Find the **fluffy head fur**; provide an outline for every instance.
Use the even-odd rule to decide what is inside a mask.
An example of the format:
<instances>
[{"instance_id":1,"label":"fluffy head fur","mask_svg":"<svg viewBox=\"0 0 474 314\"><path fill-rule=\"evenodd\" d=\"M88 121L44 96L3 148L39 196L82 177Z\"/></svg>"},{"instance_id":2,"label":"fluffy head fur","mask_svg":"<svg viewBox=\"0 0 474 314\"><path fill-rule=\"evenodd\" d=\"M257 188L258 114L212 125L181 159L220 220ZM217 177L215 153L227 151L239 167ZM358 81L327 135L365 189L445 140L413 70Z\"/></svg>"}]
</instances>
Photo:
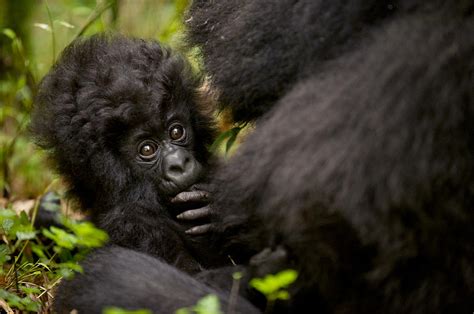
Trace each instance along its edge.
<instances>
[{"instance_id":1,"label":"fluffy head fur","mask_svg":"<svg viewBox=\"0 0 474 314\"><path fill-rule=\"evenodd\" d=\"M195 155L200 162L207 163L209 156L206 146L212 142L214 134L212 119L208 116L201 113L196 102L200 79L193 74L185 60L155 42L127 38L119 36L99 35L92 38L77 40L66 49L52 70L42 81L36 101L32 119L31 130L38 144L44 148L49 150L61 173L72 186L72 191L88 208L99 199L109 198L112 200L123 197L124 193L140 197L130 186L136 191L136 181L143 181L141 177L121 154L118 143L126 138L127 132L137 126L144 126L158 132L168 113L168 106L176 107L175 111L191 121L194 131Z\"/></svg>"},{"instance_id":2,"label":"fluffy head fur","mask_svg":"<svg viewBox=\"0 0 474 314\"><path fill-rule=\"evenodd\" d=\"M206 147L213 141L214 133L212 119L200 111L200 79L193 74L185 60L157 43L118 36L98 35L91 38L77 40L67 47L59 60L41 83L32 118L31 129L36 141L51 153L60 173L66 178L71 187L71 192L81 203L83 208L91 210L93 222L107 231L113 243L142 251L160 257L187 271L195 271L201 268L190 243L184 233L190 224L176 222L175 213L169 208L170 188L165 189L165 183L170 183L164 177L163 162L165 151L174 149L169 147L168 126L173 121L178 121L186 127L186 140L175 145L187 154L188 161L192 158L198 161L196 168L205 170L193 173L192 180L199 180L199 175L206 176L210 166L210 156ZM151 138L161 148L155 162L147 164L137 156L137 144ZM177 188L188 188L175 185L172 193L178 193Z\"/></svg>"}]
</instances>

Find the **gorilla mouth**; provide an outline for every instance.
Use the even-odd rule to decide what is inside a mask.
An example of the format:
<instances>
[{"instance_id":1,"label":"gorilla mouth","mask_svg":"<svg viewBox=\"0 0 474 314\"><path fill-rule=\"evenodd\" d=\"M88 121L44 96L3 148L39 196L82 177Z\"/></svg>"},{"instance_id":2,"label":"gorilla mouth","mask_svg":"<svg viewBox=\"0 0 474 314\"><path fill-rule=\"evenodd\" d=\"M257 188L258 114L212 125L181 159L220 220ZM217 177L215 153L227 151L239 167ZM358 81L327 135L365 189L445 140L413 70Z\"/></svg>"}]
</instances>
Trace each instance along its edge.
<instances>
[{"instance_id":1,"label":"gorilla mouth","mask_svg":"<svg viewBox=\"0 0 474 314\"><path fill-rule=\"evenodd\" d=\"M177 184L170 180L162 180L159 185L158 188L161 192L167 195L172 195L179 192L181 189L181 187L177 185Z\"/></svg>"},{"instance_id":2,"label":"gorilla mouth","mask_svg":"<svg viewBox=\"0 0 474 314\"><path fill-rule=\"evenodd\" d=\"M179 185L173 181L165 179L161 181L158 187L159 191L168 196L174 196L179 193L185 190L190 186L196 182L191 182L184 184Z\"/></svg>"}]
</instances>

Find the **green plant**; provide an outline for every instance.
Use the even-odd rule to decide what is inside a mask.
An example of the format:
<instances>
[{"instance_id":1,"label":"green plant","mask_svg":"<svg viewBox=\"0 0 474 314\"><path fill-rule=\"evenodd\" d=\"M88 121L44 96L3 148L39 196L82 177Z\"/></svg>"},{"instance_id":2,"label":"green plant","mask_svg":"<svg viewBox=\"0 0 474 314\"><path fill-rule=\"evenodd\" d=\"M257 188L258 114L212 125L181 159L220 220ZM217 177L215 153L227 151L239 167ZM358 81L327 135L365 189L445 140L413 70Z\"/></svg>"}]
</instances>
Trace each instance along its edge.
<instances>
[{"instance_id":1,"label":"green plant","mask_svg":"<svg viewBox=\"0 0 474 314\"><path fill-rule=\"evenodd\" d=\"M178 309L174 314L189 314L193 313L200 314L222 314L221 305L220 307L220 302L217 296L212 294L209 294L198 301L195 306Z\"/></svg>"},{"instance_id":2,"label":"green plant","mask_svg":"<svg viewBox=\"0 0 474 314\"><path fill-rule=\"evenodd\" d=\"M57 284L61 278L70 278L74 272L82 272L81 268L77 263L92 249L103 245L108 240L105 232L94 227L91 223L76 221L61 214L61 221L65 229L54 227L39 230L34 227L34 221L38 207L37 200L31 219L23 210L19 214L10 208L0 208L0 270L0 299L7 301L5 306L22 311L46 312L50 304L52 290ZM51 201L48 210L54 210L59 211L59 204L55 209Z\"/></svg>"},{"instance_id":3,"label":"green plant","mask_svg":"<svg viewBox=\"0 0 474 314\"><path fill-rule=\"evenodd\" d=\"M0 30L0 36L5 47L10 53L10 65L11 69L0 75L0 124L1 128L0 139L0 196L9 197L12 191L12 187L16 182L28 189L30 188L26 186L29 181L28 167L23 168L18 165L18 160L25 156L21 153L28 151L27 147L29 143L25 140L24 132L28 121L35 90L35 80L31 71L31 67L25 53L23 42L15 33L12 29L5 28ZM13 180L16 171L21 168L26 172L23 180ZM30 165L27 161L25 165Z\"/></svg>"},{"instance_id":4,"label":"green plant","mask_svg":"<svg viewBox=\"0 0 474 314\"><path fill-rule=\"evenodd\" d=\"M298 277L298 273L294 270L288 269L289 270L284 270L276 274L269 274L262 278L254 278L249 282L250 286L262 293L267 299L267 304L266 311L269 312L277 300L286 300L290 298L290 295L287 289Z\"/></svg>"},{"instance_id":5,"label":"green plant","mask_svg":"<svg viewBox=\"0 0 474 314\"><path fill-rule=\"evenodd\" d=\"M104 314L149 314L153 313L149 310L145 309L131 310L127 310L115 307L107 307L101 312Z\"/></svg>"},{"instance_id":6,"label":"green plant","mask_svg":"<svg viewBox=\"0 0 474 314\"><path fill-rule=\"evenodd\" d=\"M233 127L232 128L221 133L216 139L211 146L210 149L213 153L217 153L222 152L227 158L227 156L233 147L234 149L237 138L241 131L245 129L248 123L244 123L244 124Z\"/></svg>"}]
</instances>

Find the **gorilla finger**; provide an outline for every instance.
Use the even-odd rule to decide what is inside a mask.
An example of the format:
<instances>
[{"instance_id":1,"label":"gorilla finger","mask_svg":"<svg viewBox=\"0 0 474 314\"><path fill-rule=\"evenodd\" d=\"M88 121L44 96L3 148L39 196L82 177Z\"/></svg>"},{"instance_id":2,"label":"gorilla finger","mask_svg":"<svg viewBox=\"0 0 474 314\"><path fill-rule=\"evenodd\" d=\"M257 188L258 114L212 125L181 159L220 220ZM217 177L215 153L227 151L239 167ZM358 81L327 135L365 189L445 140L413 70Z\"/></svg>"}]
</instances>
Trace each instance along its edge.
<instances>
[{"instance_id":1,"label":"gorilla finger","mask_svg":"<svg viewBox=\"0 0 474 314\"><path fill-rule=\"evenodd\" d=\"M206 225L202 225L191 228L185 231L186 234L193 235L200 235L204 234L208 232L212 229L212 224L204 224Z\"/></svg>"},{"instance_id":2,"label":"gorilla finger","mask_svg":"<svg viewBox=\"0 0 474 314\"><path fill-rule=\"evenodd\" d=\"M205 191L185 191L187 192L182 192L178 194L173 198L171 200L172 203L180 203L195 202L199 202L208 201L209 199L209 193Z\"/></svg>"},{"instance_id":3,"label":"gorilla finger","mask_svg":"<svg viewBox=\"0 0 474 314\"><path fill-rule=\"evenodd\" d=\"M211 210L209 206L185 211L180 214L176 216L176 218L184 220L192 220L206 217L210 215L211 214Z\"/></svg>"}]
</instances>

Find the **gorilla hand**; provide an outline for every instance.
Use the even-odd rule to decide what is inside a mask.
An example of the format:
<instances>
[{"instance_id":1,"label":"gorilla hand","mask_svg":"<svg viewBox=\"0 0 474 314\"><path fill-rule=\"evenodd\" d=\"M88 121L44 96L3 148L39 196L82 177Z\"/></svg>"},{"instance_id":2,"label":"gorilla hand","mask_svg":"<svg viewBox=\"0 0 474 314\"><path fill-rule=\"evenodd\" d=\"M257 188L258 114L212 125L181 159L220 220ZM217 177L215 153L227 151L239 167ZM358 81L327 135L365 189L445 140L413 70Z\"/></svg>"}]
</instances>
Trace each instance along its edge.
<instances>
[{"instance_id":1,"label":"gorilla hand","mask_svg":"<svg viewBox=\"0 0 474 314\"><path fill-rule=\"evenodd\" d=\"M177 219L187 221L208 221L211 214L211 209L209 205L210 197L209 187L201 185L194 185L190 191L186 191L179 193L173 198L171 199L171 203L181 207L185 205L186 209L176 216ZM193 227L185 231L188 235L201 235L207 233L211 230L213 225L207 222Z\"/></svg>"}]
</instances>

